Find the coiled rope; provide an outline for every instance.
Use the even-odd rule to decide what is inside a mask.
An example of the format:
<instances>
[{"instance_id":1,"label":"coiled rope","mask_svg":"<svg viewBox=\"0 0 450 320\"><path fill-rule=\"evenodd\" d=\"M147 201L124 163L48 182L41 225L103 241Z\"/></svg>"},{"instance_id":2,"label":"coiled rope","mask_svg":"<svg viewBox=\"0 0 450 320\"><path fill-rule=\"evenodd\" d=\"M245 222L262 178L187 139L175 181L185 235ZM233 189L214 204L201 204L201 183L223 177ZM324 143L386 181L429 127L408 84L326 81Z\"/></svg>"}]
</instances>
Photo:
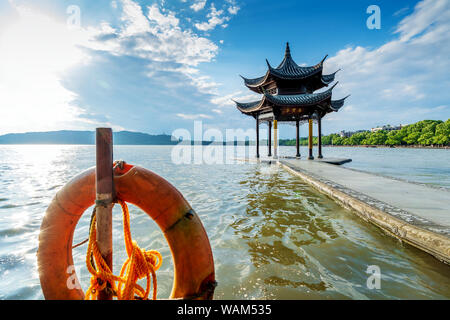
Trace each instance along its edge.
<instances>
[{"instance_id":1,"label":"coiled rope","mask_svg":"<svg viewBox=\"0 0 450 320\"><path fill-rule=\"evenodd\" d=\"M103 290L111 290L112 294L120 300L148 299L151 287L151 281L153 284L152 300L156 300L157 292L157 283L156 272L160 267L162 263L162 256L158 251L152 250L147 251L140 248L131 236L129 212L127 204L118 198L117 202L121 205L123 214L123 225L125 245L128 257L121 269L119 277L113 274L103 258L98 247L96 239L96 222L95 207L91 220L88 249L87 248L86 264L89 271L92 275L89 287L85 295L85 299L97 299L99 292ZM145 289L141 286L137 284L137 281L144 278L145 276L147 280Z\"/></svg>"}]
</instances>

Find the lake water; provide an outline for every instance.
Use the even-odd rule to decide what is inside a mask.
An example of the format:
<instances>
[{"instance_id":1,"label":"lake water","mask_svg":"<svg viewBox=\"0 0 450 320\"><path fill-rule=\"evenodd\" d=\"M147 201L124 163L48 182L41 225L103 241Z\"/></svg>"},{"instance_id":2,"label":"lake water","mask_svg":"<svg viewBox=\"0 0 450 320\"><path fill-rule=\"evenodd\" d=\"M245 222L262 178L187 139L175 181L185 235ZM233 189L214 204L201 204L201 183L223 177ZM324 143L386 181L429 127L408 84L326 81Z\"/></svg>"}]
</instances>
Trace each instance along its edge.
<instances>
[{"instance_id":1,"label":"lake water","mask_svg":"<svg viewBox=\"0 0 450 320\"><path fill-rule=\"evenodd\" d=\"M450 188L450 149L424 149L402 148L372 148L350 147L323 147L323 157L351 158L352 162L347 163L342 166L392 177L410 181ZM283 148L280 153L295 156L295 148ZM301 152L303 156L307 156L308 151L305 147Z\"/></svg>"},{"instance_id":2,"label":"lake water","mask_svg":"<svg viewBox=\"0 0 450 320\"><path fill-rule=\"evenodd\" d=\"M171 162L171 146L115 146L114 151L115 158L143 166L164 177L179 189L199 215L209 236L214 256L218 284L215 299L450 299L450 268L429 255L387 236L377 228L362 220L278 167L254 163L217 164L211 165L177 165ZM42 299L36 262L39 228L47 206L59 188L81 171L95 165L95 146L48 146L0 146L0 299ZM363 148L324 148L324 156L350 157L354 161L345 165L352 168L443 187L450 187L450 150L434 150ZM130 206L132 235L142 248L159 250L165 259L158 273L158 298L168 298L172 286L173 270L169 248L162 234L154 222L136 207ZM120 207L114 208L114 270L118 271L126 256L123 240ZM86 245L73 249L75 265L83 289L87 288L90 276L85 266ZM367 288L367 267L376 265L381 270L381 289ZM75 233L74 244L87 238L90 214L90 209L80 220ZM295 147L281 147L280 154L294 155ZM306 148L301 148L302 155L308 154Z\"/></svg>"}]
</instances>

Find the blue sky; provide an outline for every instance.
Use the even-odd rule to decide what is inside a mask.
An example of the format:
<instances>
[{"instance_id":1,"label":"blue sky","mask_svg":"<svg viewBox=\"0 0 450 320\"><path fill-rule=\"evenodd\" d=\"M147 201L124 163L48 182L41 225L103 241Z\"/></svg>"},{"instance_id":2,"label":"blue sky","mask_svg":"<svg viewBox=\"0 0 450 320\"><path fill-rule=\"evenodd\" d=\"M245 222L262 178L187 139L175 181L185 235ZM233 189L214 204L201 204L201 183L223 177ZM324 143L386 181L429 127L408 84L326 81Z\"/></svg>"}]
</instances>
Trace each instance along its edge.
<instances>
[{"instance_id":1,"label":"blue sky","mask_svg":"<svg viewBox=\"0 0 450 320\"><path fill-rule=\"evenodd\" d=\"M112 1L62 0L0 0L0 16L0 133L69 129L91 130L99 126L111 126L115 130L141 131L153 134L170 133L179 128L193 130L193 121L202 120L204 128L254 128L254 120L239 113L230 99L245 101L257 99L243 84L239 74L249 77L262 76L266 70L265 58L275 66L282 60L286 41L290 43L292 55L298 64L313 65L329 54L323 71L329 73L342 69L337 75L338 85L333 92L333 100L352 94L339 112L328 115L323 122L324 133L371 128L383 124L406 124L425 119L446 119L450 117L450 59L450 0L398 1L326 1L186 0L158 1L116 0ZM374 3L381 9L381 29L368 29L366 8ZM289 126L280 126L281 137L294 137L294 130Z\"/></svg>"}]
</instances>

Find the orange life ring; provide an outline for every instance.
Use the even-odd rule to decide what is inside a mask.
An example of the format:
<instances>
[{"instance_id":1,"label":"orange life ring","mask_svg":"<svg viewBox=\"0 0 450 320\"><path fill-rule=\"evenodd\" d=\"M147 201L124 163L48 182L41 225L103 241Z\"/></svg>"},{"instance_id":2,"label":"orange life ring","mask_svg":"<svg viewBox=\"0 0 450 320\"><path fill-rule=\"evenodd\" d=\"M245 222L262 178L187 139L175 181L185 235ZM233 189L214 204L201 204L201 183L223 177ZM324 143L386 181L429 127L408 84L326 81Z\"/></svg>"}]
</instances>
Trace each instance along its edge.
<instances>
[{"instance_id":1,"label":"orange life ring","mask_svg":"<svg viewBox=\"0 0 450 320\"><path fill-rule=\"evenodd\" d=\"M166 180L154 173L141 167L125 164L122 168L114 167L114 181L116 194L118 198L137 206L147 213L161 228L170 247L173 259L175 276L170 298L177 298L212 299L215 282L215 278L213 257L208 237L199 218L179 191ZM83 299L84 294L81 288L68 286L68 278L76 276L73 266L72 247L73 236L76 225L81 216L95 201L95 168L91 168L75 177L62 188L54 197L47 210L41 226L39 238L39 247L37 255L39 275L43 294L46 299L58 299L62 300Z\"/></svg>"}]
</instances>

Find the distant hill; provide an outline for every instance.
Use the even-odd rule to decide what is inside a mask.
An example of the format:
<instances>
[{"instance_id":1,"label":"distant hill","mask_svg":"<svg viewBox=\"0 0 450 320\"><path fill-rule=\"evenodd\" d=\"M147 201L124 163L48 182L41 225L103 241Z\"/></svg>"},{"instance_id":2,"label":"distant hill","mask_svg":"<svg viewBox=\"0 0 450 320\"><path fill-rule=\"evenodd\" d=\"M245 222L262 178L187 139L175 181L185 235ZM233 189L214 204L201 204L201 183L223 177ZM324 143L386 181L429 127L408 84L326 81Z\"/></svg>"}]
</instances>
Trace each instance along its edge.
<instances>
[{"instance_id":1,"label":"distant hill","mask_svg":"<svg viewBox=\"0 0 450 320\"><path fill-rule=\"evenodd\" d=\"M6 134L0 136L0 144L70 144L95 145L95 131L73 131L63 130L61 131L39 132L17 133ZM163 134L157 135L153 135L137 132L121 131L119 132L113 132L113 140L115 145L173 145L178 143L178 141L172 141L172 136Z\"/></svg>"}]
</instances>

